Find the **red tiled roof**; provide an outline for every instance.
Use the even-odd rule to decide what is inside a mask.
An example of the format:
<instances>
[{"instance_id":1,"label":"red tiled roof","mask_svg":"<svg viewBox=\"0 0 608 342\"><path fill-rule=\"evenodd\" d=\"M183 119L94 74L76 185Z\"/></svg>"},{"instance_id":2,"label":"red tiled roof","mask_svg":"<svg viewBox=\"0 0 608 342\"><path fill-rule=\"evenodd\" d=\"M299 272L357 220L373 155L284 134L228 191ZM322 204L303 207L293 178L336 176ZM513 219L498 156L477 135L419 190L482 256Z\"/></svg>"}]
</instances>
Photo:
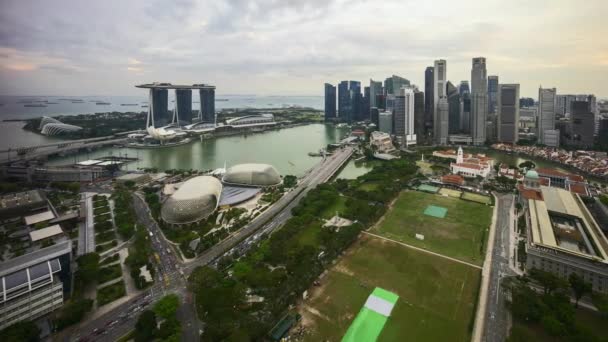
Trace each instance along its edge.
<instances>
[{"instance_id":1,"label":"red tiled roof","mask_svg":"<svg viewBox=\"0 0 608 342\"><path fill-rule=\"evenodd\" d=\"M539 177L539 184L545 186L550 186L550 179L545 177Z\"/></svg>"},{"instance_id":2,"label":"red tiled roof","mask_svg":"<svg viewBox=\"0 0 608 342\"><path fill-rule=\"evenodd\" d=\"M482 168L479 165L470 163L455 163L454 165L465 168L480 170Z\"/></svg>"},{"instance_id":3,"label":"red tiled roof","mask_svg":"<svg viewBox=\"0 0 608 342\"><path fill-rule=\"evenodd\" d=\"M543 194L539 191L534 190L530 189L525 189L523 185L519 183L518 188L518 189L520 193L525 199L530 200L528 199L539 200L543 200L542 195Z\"/></svg>"},{"instance_id":4,"label":"red tiled roof","mask_svg":"<svg viewBox=\"0 0 608 342\"><path fill-rule=\"evenodd\" d=\"M583 184L570 184L570 191L579 194L584 195L588 195L587 189L585 185Z\"/></svg>"},{"instance_id":5,"label":"red tiled roof","mask_svg":"<svg viewBox=\"0 0 608 342\"><path fill-rule=\"evenodd\" d=\"M449 183L461 185L464 184L464 179L462 176L458 175L444 175L446 176L442 176L441 181L444 183Z\"/></svg>"}]
</instances>

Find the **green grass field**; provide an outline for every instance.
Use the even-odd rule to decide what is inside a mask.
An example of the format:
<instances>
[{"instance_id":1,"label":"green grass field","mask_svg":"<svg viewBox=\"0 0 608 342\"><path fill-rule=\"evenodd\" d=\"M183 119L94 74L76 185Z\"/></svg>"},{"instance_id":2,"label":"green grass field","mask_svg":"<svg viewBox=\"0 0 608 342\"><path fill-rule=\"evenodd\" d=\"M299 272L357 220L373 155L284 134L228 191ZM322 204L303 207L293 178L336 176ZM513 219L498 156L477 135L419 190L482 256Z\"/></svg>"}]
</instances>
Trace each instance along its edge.
<instances>
[{"instance_id":1,"label":"green grass field","mask_svg":"<svg viewBox=\"0 0 608 342\"><path fill-rule=\"evenodd\" d=\"M339 341L342 337L374 288L378 286L401 296L378 341L469 341L480 279L480 270L472 267L414 250L398 244L364 234L321 281L321 286L309 290L310 298L300 306L299 311L303 317L302 322L307 332L304 341Z\"/></svg>"},{"instance_id":2,"label":"green grass field","mask_svg":"<svg viewBox=\"0 0 608 342\"><path fill-rule=\"evenodd\" d=\"M392 210L387 213L383 221L372 229L371 232L399 241L452 257L480 265L483 263L486 234L491 222L492 207L454 198L413 191L407 191L400 194ZM445 218L437 218L422 214L429 205L441 206L449 210ZM415 238L416 233L424 235L425 239L422 241Z\"/></svg>"},{"instance_id":3,"label":"green grass field","mask_svg":"<svg viewBox=\"0 0 608 342\"><path fill-rule=\"evenodd\" d=\"M456 198L460 198L460 197L462 193L461 191L445 188L441 188L439 191L439 194L443 195L447 195L447 196Z\"/></svg>"},{"instance_id":4,"label":"green grass field","mask_svg":"<svg viewBox=\"0 0 608 342\"><path fill-rule=\"evenodd\" d=\"M487 196L482 195L468 192L464 192L462 195L462 199L463 199L476 202L483 204L491 204L491 198Z\"/></svg>"},{"instance_id":5,"label":"green grass field","mask_svg":"<svg viewBox=\"0 0 608 342\"><path fill-rule=\"evenodd\" d=\"M606 324L606 320L601 317L598 313L587 310L587 309L580 308L575 310L575 321L578 326L596 338L596 341L606 341L605 336L603 339ZM511 329L511 338L513 342L521 342L528 341L547 342L556 341L556 338L547 333L540 325L531 325L515 320Z\"/></svg>"}]
</instances>

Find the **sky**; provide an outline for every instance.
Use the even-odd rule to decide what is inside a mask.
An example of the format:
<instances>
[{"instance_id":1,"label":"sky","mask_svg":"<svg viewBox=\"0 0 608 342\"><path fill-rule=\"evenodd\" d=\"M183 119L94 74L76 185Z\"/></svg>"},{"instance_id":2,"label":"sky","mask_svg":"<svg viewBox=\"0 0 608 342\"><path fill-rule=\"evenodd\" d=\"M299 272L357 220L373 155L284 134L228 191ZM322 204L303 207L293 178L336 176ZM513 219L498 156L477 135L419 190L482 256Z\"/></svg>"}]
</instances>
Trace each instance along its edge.
<instances>
[{"instance_id":1,"label":"sky","mask_svg":"<svg viewBox=\"0 0 608 342\"><path fill-rule=\"evenodd\" d=\"M509 0L444 1L382 0L226 0L222 1L168 0L0 0L0 95L141 95L143 90L134 88L135 84L158 81L178 84L209 83L217 86L217 94L304 95L323 95L323 83L337 83L342 80L360 80L365 86L370 79L383 80L394 73L424 88L424 69L436 59L447 59L447 78L455 84L470 79L471 59L478 56L487 57L488 75L499 75L500 83L520 83L522 96L538 97L538 86L556 87L559 94L592 93L601 98L608 98L608 0Z\"/></svg>"}]
</instances>

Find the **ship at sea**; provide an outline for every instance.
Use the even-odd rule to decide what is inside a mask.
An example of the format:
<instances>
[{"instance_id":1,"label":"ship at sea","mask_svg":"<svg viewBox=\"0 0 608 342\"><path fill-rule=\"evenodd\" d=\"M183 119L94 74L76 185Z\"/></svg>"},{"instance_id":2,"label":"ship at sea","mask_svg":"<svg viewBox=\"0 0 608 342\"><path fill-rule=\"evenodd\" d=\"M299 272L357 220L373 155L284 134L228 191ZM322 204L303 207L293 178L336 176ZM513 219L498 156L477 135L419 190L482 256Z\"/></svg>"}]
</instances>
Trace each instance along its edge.
<instances>
[{"instance_id":1,"label":"ship at sea","mask_svg":"<svg viewBox=\"0 0 608 342\"><path fill-rule=\"evenodd\" d=\"M99 105L109 105L112 103L106 102L97 102L94 104Z\"/></svg>"},{"instance_id":2,"label":"ship at sea","mask_svg":"<svg viewBox=\"0 0 608 342\"><path fill-rule=\"evenodd\" d=\"M129 103L125 103L121 104L121 106L137 106L137 104Z\"/></svg>"},{"instance_id":3,"label":"ship at sea","mask_svg":"<svg viewBox=\"0 0 608 342\"><path fill-rule=\"evenodd\" d=\"M24 104L24 107L47 107L47 105L38 103L35 103L31 104Z\"/></svg>"}]
</instances>

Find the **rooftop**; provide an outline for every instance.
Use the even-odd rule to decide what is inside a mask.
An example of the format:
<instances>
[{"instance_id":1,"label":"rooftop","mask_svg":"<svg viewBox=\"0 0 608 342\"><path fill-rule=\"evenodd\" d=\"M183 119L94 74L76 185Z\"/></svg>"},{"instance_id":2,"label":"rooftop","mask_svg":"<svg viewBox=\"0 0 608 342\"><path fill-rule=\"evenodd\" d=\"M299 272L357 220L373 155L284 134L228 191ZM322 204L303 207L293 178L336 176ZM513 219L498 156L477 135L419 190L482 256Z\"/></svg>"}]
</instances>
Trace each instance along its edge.
<instances>
[{"instance_id":1,"label":"rooftop","mask_svg":"<svg viewBox=\"0 0 608 342\"><path fill-rule=\"evenodd\" d=\"M71 253L72 248L72 244L71 240L66 240L48 247L40 249L30 253L19 256L0 263L0 277L14 272L18 270L23 269L60 256L66 254Z\"/></svg>"},{"instance_id":2,"label":"rooftop","mask_svg":"<svg viewBox=\"0 0 608 342\"><path fill-rule=\"evenodd\" d=\"M579 196L563 189L551 187L541 186L542 199L528 199L530 211L532 239L533 243L558 250L567 253L588 258L598 259L608 264L608 241L601 232L599 227L583 203Z\"/></svg>"},{"instance_id":3,"label":"rooftop","mask_svg":"<svg viewBox=\"0 0 608 342\"><path fill-rule=\"evenodd\" d=\"M29 233L30 235L31 241L34 242L54 236L62 234L63 232L60 226L58 225L54 225L49 227L37 230L34 230Z\"/></svg>"},{"instance_id":4,"label":"rooftop","mask_svg":"<svg viewBox=\"0 0 608 342\"><path fill-rule=\"evenodd\" d=\"M47 211L28 216L25 217L25 224L29 226L30 225L34 225L40 222L44 222L55 218L55 216L52 211Z\"/></svg>"},{"instance_id":5,"label":"rooftop","mask_svg":"<svg viewBox=\"0 0 608 342\"><path fill-rule=\"evenodd\" d=\"M44 198L38 190L33 190L29 191L9 194L0 197L0 208L5 209L15 208L20 206L27 205L38 202L43 202Z\"/></svg>"},{"instance_id":6,"label":"rooftop","mask_svg":"<svg viewBox=\"0 0 608 342\"><path fill-rule=\"evenodd\" d=\"M170 83L161 83L155 82L153 83L136 85L135 87L140 88L144 88L148 89L152 88L157 89L215 89L215 86L207 84L180 85L174 85Z\"/></svg>"}]
</instances>

